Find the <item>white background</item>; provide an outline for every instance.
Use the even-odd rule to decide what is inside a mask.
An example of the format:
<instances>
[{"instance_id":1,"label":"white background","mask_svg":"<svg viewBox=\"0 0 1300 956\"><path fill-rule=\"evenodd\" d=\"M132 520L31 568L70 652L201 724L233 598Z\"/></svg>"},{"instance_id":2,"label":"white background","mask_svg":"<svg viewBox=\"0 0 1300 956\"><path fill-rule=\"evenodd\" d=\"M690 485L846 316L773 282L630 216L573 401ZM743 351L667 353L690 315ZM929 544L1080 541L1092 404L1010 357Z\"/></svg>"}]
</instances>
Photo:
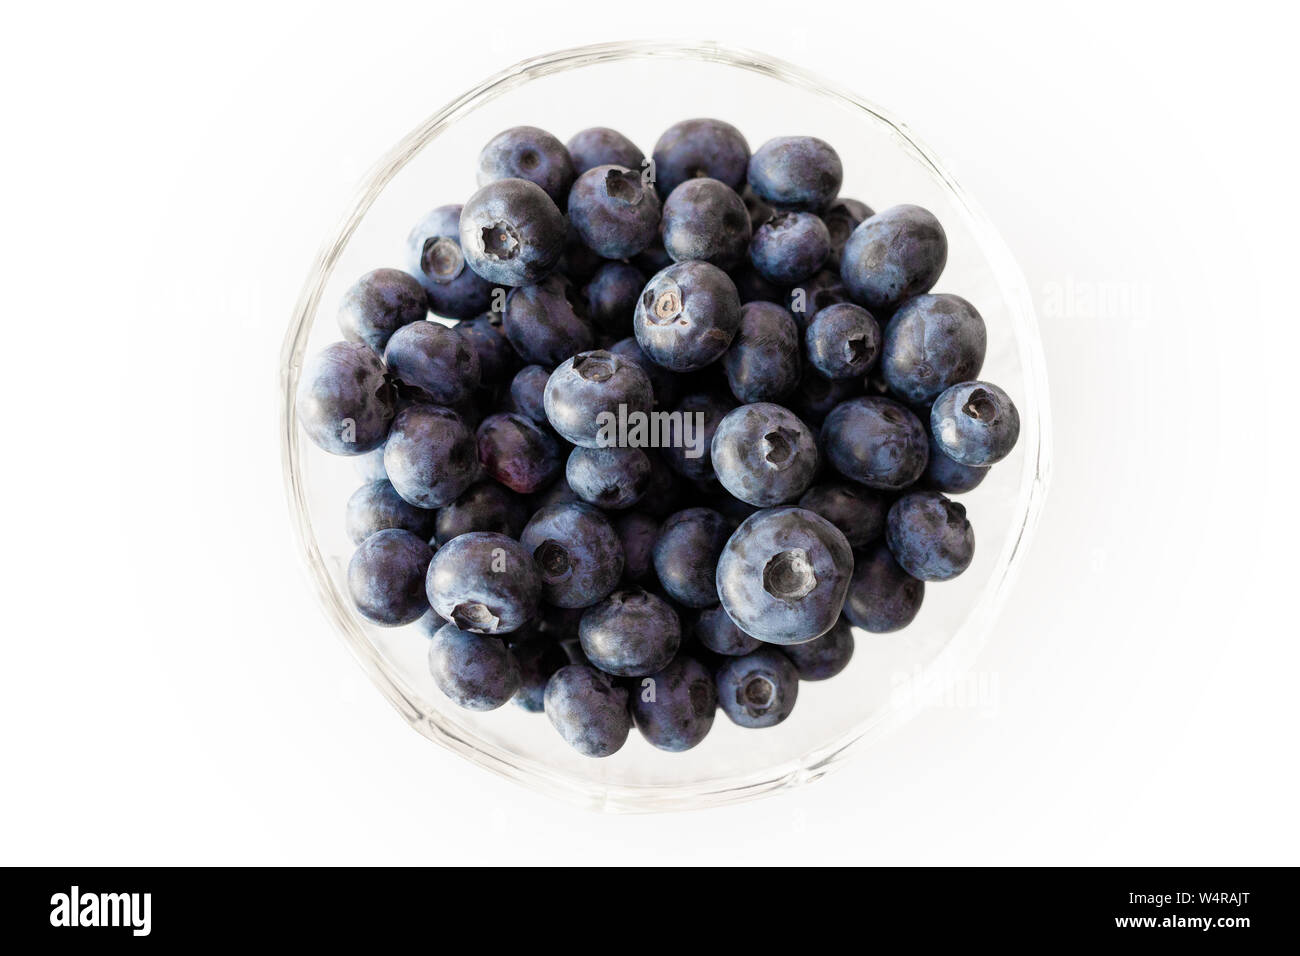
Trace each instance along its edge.
<instances>
[{"instance_id":1,"label":"white background","mask_svg":"<svg viewBox=\"0 0 1300 956\"><path fill-rule=\"evenodd\" d=\"M3 187L5 486L3 661L0 665L0 863L297 863L1297 863L1297 501L1296 167L1294 33L1260 6L1089 4L1051 13L1044 4L597 3L425 3L66 6L11 9L0 43L4 112ZM606 818L558 804L473 768L416 736L367 683L317 609L290 541L279 471L275 387L281 333L316 250L371 163L420 120L477 80L522 57L577 43L669 35L752 47L815 69L903 117L983 205L1023 265L1040 306L1055 416L1056 477L1026 569L977 670L998 680L992 706L932 709L839 773L802 791L734 808L667 817ZM1099 309L1086 291L1123 291L1128 306Z\"/></svg>"}]
</instances>

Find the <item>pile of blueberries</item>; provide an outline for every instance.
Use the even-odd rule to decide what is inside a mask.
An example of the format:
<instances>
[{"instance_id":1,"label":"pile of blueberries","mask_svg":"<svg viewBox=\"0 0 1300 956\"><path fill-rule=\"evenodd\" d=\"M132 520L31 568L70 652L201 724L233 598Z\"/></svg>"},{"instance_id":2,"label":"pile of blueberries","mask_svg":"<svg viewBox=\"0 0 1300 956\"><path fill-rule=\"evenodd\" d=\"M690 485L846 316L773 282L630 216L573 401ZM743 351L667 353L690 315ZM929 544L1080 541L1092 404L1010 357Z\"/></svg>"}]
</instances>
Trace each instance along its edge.
<instances>
[{"instance_id":1,"label":"pile of blueberries","mask_svg":"<svg viewBox=\"0 0 1300 956\"><path fill-rule=\"evenodd\" d=\"M954 294L929 294L947 263L947 236L924 208L903 204L878 212L840 195L842 160L827 142L807 136L773 138L753 153L737 128L716 119L681 121L662 135L648 160L628 138L607 127L583 130L566 145L537 127L513 127L490 140L479 157L477 190L464 205L436 207L413 228L405 271L383 267L360 278L345 295L338 317L344 337L306 364L298 393L298 419L309 437L327 452L357 457L365 482L347 502L346 527L356 546L346 577L357 610L376 625L417 625L428 635L432 679L452 701L477 711L514 703L547 716L566 742L597 758L619 750L634 724L654 747L675 752L696 746L710 730L718 707L740 727L769 727L791 714L801 680L826 680L846 667L855 646L850 626L883 634L913 621L928 582L949 580L970 566L975 541L964 507L948 496L972 490L1018 440L1019 412L1003 389L977 379L986 351L986 325L972 304ZM678 442L612 442L600 422L676 412Z\"/></svg>"}]
</instances>

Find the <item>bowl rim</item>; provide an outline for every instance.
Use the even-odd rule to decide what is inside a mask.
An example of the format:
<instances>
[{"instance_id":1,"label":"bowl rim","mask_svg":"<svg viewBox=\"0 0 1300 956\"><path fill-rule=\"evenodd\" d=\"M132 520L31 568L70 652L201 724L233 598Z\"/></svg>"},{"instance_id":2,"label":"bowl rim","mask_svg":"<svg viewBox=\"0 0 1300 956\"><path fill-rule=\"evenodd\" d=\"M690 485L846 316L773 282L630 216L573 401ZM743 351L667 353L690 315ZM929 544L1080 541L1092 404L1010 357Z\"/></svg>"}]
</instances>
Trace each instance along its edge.
<instances>
[{"instance_id":1,"label":"bowl rim","mask_svg":"<svg viewBox=\"0 0 1300 956\"><path fill-rule=\"evenodd\" d=\"M731 804L795 787L823 776L901 725L967 670L985 643L1018 575L1040 517L1051 476L1051 426L1046 364L1032 299L1023 273L987 216L903 122L838 84L770 55L711 42L652 40L601 43L559 50L519 61L485 80L443 106L399 141L365 176L346 214L321 248L298 297L280 354L280 442L286 494L294 533L313 588L348 649L387 700L422 735L478 765L541 792L592 809L619 812L677 811ZM890 129L949 193L993 269L995 279L1008 304L1028 393L1036 396L1035 408L1021 409L1024 461L1015 512L1021 518L998 554L992 575L970 612L934 659L910 679L906 694L885 710L801 757L731 780L681 785L612 784L588 779L510 752L490 742L473 739L438 712L424 713L414 694L395 679L355 619L329 573L311 525L302 474L296 413L296 390L308 337L326 284L351 237L383 189L415 154L463 116L532 79L603 62L647 58L696 60L755 72L811 91L869 115Z\"/></svg>"}]
</instances>

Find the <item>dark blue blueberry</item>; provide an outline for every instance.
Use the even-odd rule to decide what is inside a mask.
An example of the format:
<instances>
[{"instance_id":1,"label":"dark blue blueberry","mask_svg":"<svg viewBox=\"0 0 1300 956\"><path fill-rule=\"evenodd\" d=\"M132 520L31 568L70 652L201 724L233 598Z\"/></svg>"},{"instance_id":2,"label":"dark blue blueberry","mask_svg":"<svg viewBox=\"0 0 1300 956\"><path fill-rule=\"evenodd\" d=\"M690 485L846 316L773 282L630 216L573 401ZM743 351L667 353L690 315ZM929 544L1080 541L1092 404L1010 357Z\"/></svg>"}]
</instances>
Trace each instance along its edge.
<instances>
[{"instance_id":1,"label":"dark blue blueberry","mask_svg":"<svg viewBox=\"0 0 1300 956\"><path fill-rule=\"evenodd\" d=\"M569 485L582 500L608 510L618 510L632 507L643 497L649 487L651 476L651 460L644 450L634 447L587 448L579 446L571 452L566 465L566 478Z\"/></svg>"},{"instance_id":2,"label":"dark blue blueberry","mask_svg":"<svg viewBox=\"0 0 1300 956\"><path fill-rule=\"evenodd\" d=\"M387 480L387 475L383 463L383 449L382 445L371 451L353 458L353 462L358 476L366 483L381 480Z\"/></svg>"},{"instance_id":3,"label":"dark blue blueberry","mask_svg":"<svg viewBox=\"0 0 1300 956\"><path fill-rule=\"evenodd\" d=\"M516 179L525 180L540 187L556 205L562 207L576 175L572 159L565 145L549 133L536 127L518 126L503 131L495 136L485 145L479 156L477 182L480 187L502 180Z\"/></svg>"},{"instance_id":4,"label":"dark blue blueberry","mask_svg":"<svg viewBox=\"0 0 1300 956\"><path fill-rule=\"evenodd\" d=\"M708 508L696 507L677 512L664 522L654 549L654 566L661 585L671 598L687 607L704 608L716 604L718 600L715 573L719 557L731 532L731 526L721 514Z\"/></svg>"},{"instance_id":5,"label":"dark blue blueberry","mask_svg":"<svg viewBox=\"0 0 1300 956\"><path fill-rule=\"evenodd\" d=\"M624 555L624 576L626 580L635 582L646 578L653 570L653 550L659 536L660 521L651 515L641 511L629 511L616 516L613 523L621 542Z\"/></svg>"},{"instance_id":6,"label":"dark blue blueberry","mask_svg":"<svg viewBox=\"0 0 1300 956\"><path fill-rule=\"evenodd\" d=\"M364 454L383 444L394 416L395 394L382 359L372 348L360 343L338 342L328 346L311 359L304 367L297 391L297 417L308 437L319 447L332 454L352 456Z\"/></svg>"},{"instance_id":7,"label":"dark blue blueberry","mask_svg":"<svg viewBox=\"0 0 1300 956\"><path fill-rule=\"evenodd\" d=\"M708 177L719 180L734 190L740 189L745 181L750 152L747 141L734 126L716 119L692 119L677 123L662 134L652 152L657 187L661 196L667 196L682 182L701 177Z\"/></svg>"},{"instance_id":8,"label":"dark blue blueberry","mask_svg":"<svg viewBox=\"0 0 1300 956\"><path fill-rule=\"evenodd\" d=\"M837 279L843 249L849 237L859 224L874 215L874 211L864 203L856 200L840 197L820 215L827 227L831 242L831 254L827 262L827 268L834 270Z\"/></svg>"},{"instance_id":9,"label":"dark blue blueberry","mask_svg":"<svg viewBox=\"0 0 1300 956\"><path fill-rule=\"evenodd\" d=\"M521 686L520 666L503 640L465 631L448 622L435 633L428 648L428 663L435 685L456 705L470 710L485 711L497 709L513 698Z\"/></svg>"},{"instance_id":10,"label":"dark blue blueberry","mask_svg":"<svg viewBox=\"0 0 1300 956\"><path fill-rule=\"evenodd\" d=\"M929 436L917 416L904 406L890 399L877 397L862 397L849 400L835 407L823 422L821 434L822 446L828 462L845 477L879 490L900 490L915 482L924 471L928 460Z\"/></svg>"},{"instance_id":11,"label":"dark blue blueberry","mask_svg":"<svg viewBox=\"0 0 1300 956\"><path fill-rule=\"evenodd\" d=\"M819 514L837 527L844 534L851 547L859 548L883 535L887 513L891 500L883 494L854 484L842 483L828 483L812 486L799 501L799 506Z\"/></svg>"},{"instance_id":12,"label":"dark blue blueberry","mask_svg":"<svg viewBox=\"0 0 1300 956\"><path fill-rule=\"evenodd\" d=\"M718 605L699 612L694 624L694 636L700 644L713 653L726 656L742 656L750 653L761 647L763 643L739 628L722 607Z\"/></svg>"},{"instance_id":13,"label":"dark blue blueberry","mask_svg":"<svg viewBox=\"0 0 1300 956\"><path fill-rule=\"evenodd\" d=\"M455 412L439 406L418 404L404 409L393 422L385 448L385 468L394 487L404 500L423 508L439 508L454 500L479 477L480 471L474 435Z\"/></svg>"},{"instance_id":14,"label":"dark blue blueberry","mask_svg":"<svg viewBox=\"0 0 1300 956\"><path fill-rule=\"evenodd\" d=\"M663 205L662 238L665 249L674 261L704 260L724 269L731 269L743 261L752 234L748 211L740 197L732 188L714 179L702 178L684 181L669 194Z\"/></svg>"},{"instance_id":15,"label":"dark blue blueberry","mask_svg":"<svg viewBox=\"0 0 1300 956\"><path fill-rule=\"evenodd\" d=\"M778 285L789 286L803 281L813 276L822 268L830 253L830 239L825 224L815 214L803 212L783 212L775 215L755 231L748 250L751 263L763 277Z\"/></svg>"},{"instance_id":16,"label":"dark blue blueberry","mask_svg":"<svg viewBox=\"0 0 1300 956\"><path fill-rule=\"evenodd\" d=\"M455 330L464 336L478 355L482 384L495 385L506 380L518 364L517 354L505 334L503 317L500 313L490 312L471 320L463 321L455 325Z\"/></svg>"},{"instance_id":17,"label":"dark blue blueberry","mask_svg":"<svg viewBox=\"0 0 1300 956\"><path fill-rule=\"evenodd\" d=\"M608 349L611 353L627 359L639 365L649 378L651 383L655 408L668 409L675 405L678 395L678 377L675 373L651 360L646 354L634 337L627 337L613 344Z\"/></svg>"},{"instance_id":18,"label":"dark blue blueberry","mask_svg":"<svg viewBox=\"0 0 1300 956\"><path fill-rule=\"evenodd\" d=\"M579 284L589 279L607 260L603 258L586 244L571 221L566 218L567 228L565 251L555 270L564 275L575 284Z\"/></svg>"},{"instance_id":19,"label":"dark blue blueberry","mask_svg":"<svg viewBox=\"0 0 1300 956\"><path fill-rule=\"evenodd\" d=\"M614 676L627 677L647 676L660 670L672 660L681 643L681 627L676 612L662 599L638 587L616 590L609 597L588 609L581 619L579 634L583 652L593 665Z\"/></svg>"},{"instance_id":20,"label":"dark blue blueberry","mask_svg":"<svg viewBox=\"0 0 1300 956\"><path fill-rule=\"evenodd\" d=\"M406 385L420 390L421 398L440 405L451 405L468 400L481 385L481 372L477 352L464 335L435 321L420 321L405 326L395 332L389 340L384 357L390 373Z\"/></svg>"},{"instance_id":21,"label":"dark blue blueberry","mask_svg":"<svg viewBox=\"0 0 1300 956\"><path fill-rule=\"evenodd\" d=\"M842 616L833 627L823 635L809 642L783 647L783 652L796 668L800 679L808 681L819 681L828 679L840 673L848 664L852 657L855 645L850 623Z\"/></svg>"},{"instance_id":22,"label":"dark blue blueberry","mask_svg":"<svg viewBox=\"0 0 1300 956\"><path fill-rule=\"evenodd\" d=\"M744 521L727 542L717 563L717 590L722 606L740 628L757 639L774 644L797 644L825 633L839 618L853 567L853 555L845 536L830 522L811 511L796 507L781 507L758 512Z\"/></svg>"},{"instance_id":23,"label":"dark blue blueberry","mask_svg":"<svg viewBox=\"0 0 1300 956\"><path fill-rule=\"evenodd\" d=\"M776 647L763 647L747 655L725 658L716 672L715 681L719 705L734 723L744 728L765 728L781 723L792 712L797 698L799 681L797 670L788 658Z\"/></svg>"},{"instance_id":24,"label":"dark blue blueberry","mask_svg":"<svg viewBox=\"0 0 1300 956\"><path fill-rule=\"evenodd\" d=\"M554 673L547 685L544 697L544 709L549 720L567 743L582 754L591 757L607 757L623 747L631 728L627 691L614 683L611 677L586 664L569 664Z\"/></svg>"},{"instance_id":25,"label":"dark blue blueberry","mask_svg":"<svg viewBox=\"0 0 1300 956\"><path fill-rule=\"evenodd\" d=\"M544 390L551 373L547 368L536 364L526 366L514 375L510 385L510 394L514 410L518 413L538 424L545 424L547 420L543 400Z\"/></svg>"},{"instance_id":26,"label":"dark blue blueberry","mask_svg":"<svg viewBox=\"0 0 1300 956\"><path fill-rule=\"evenodd\" d=\"M553 674L569 663L569 658L558 642L543 634L531 634L521 640L519 636L526 628L507 636L506 644L518 664L520 675L520 686L512 701L524 710L533 713L541 713L544 708L544 697L546 685Z\"/></svg>"},{"instance_id":27,"label":"dark blue blueberry","mask_svg":"<svg viewBox=\"0 0 1300 956\"><path fill-rule=\"evenodd\" d=\"M463 208L459 226L462 251L470 268L488 282L506 286L520 286L539 281L551 272L565 251L568 229L564 214L541 188L524 179L503 179L486 185L473 194Z\"/></svg>"},{"instance_id":28,"label":"dark blue blueberry","mask_svg":"<svg viewBox=\"0 0 1300 956\"><path fill-rule=\"evenodd\" d=\"M624 135L613 129L602 127L595 127L581 130L568 141L567 148L578 176L597 166L615 165L641 171L645 158L641 150Z\"/></svg>"},{"instance_id":29,"label":"dark blue blueberry","mask_svg":"<svg viewBox=\"0 0 1300 956\"><path fill-rule=\"evenodd\" d=\"M798 384L800 376L800 347L798 327L791 313L781 306L770 302L749 302L742 307L739 331L722 360L731 392L742 403L775 401L791 393Z\"/></svg>"},{"instance_id":30,"label":"dark blue blueberry","mask_svg":"<svg viewBox=\"0 0 1300 956\"><path fill-rule=\"evenodd\" d=\"M561 473L563 462L560 449L554 437L542 427L523 416L511 413L497 413L483 420L477 431L477 454L485 473L514 492L528 494L547 486Z\"/></svg>"},{"instance_id":31,"label":"dark blue blueberry","mask_svg":"<svg viewBox=\"0 0 1300 956\"><path fill-rule=\"evenodd\" d=\"M933 405L930 417L931 430L935 441L945 454L961 465L980 467L992 465L1006 457L1013 449L1019 436L1020 424L1018 410L1008 395L1001 388L986 382L970 381L954 385L938 396Z\"/></svg>"},{"instance_id":32,"label":"dark blue blueberry","mask_svg":"<svg viewBox=\"0 0 1300 956\"><path fill-rule=\"evenodd\" d=\"M542 585L529 551L517 541L505 535L491 532L471 532L452 539L438 550L429 565L425 585L429 605L445 619L463 630L490 635L510 633L525 625L537 613Z\"/></svg>"},{"instance_id":33,"label":"dark blue blueberry","mask_svg":"<svg viewBox=\"0 0 1300 956\"><path fill-rule=\"evenodd\" d=\"M652 187L643 184L640 172L619 166L599 166L585 172L576 181L569 195L568 212L570 221L585 244L603 258L622 259L637 254L651 244L658 236L661 208L659 199Z\"/></svg>"},{"instance_id":34,"label":"dark blue blueberry","mask_svg":"<svg viewBox=\"0 0 1300 956\"><path fill-rule=\"evenodd\" d=\"M711 459L716 476L726 490L740 500L759 507L769 507L791 501L807 490L817 471L819 459L816 438L806 425L789 410L771 403L758 403L741 406L728 414L718 426L711 443Z\"/></svg>"},{"instance_id":35,"label":"dark blue blueberry","mask_svg":"<svg viewBox=\"0 0 1300 956\"><path fill-rule=\"evenodd\" d=\"M945 389L957 383L971 380L979 373L985 358L987 339L984 321L972 305L954 294L925 294L909 299L894 314L886 326L880 367L891 391L901 399L912 404L929 404Z\"/></svg>"},{"instance_id":36,"label":"dark blue blueberry","mask_svg":"<svg viewBox=\"0 0 1300 956\"><path fill-rule=\"evenodd\" d=\"M764 143L751 157L748 164L748 183L761 199L779 209L821 212L837 197L843 178L841 158L830 145L814 136L776 137Z\"/></svg>"},{"instance_id":37,"label":"dark blue blueberry","mask_svg":"<svg viewBox=\"0 0 1300 956\"><path fill-rule=\"evenodd\" d=\"M594 333L590 323L578 309L585 309L576 290L567 279L557 274L533 285L528 285L512 290L506 299L503 325L507 337L518 353L526 362L554 367L577 353L590 349L594 343Z\"/></svg>"},{"instance_id":38,"label":"dark blue blueberry","mask_svg":"<svg viewBox=\"0 0 1300 956\"><path fill-rule=\"evenodd\" d=\"M832 305L851 301L849 295L837 271L822 269L809 279L792 288L784 301L794 316L802 335L813 316Z\"/></svg>"},{"instance_id":39,"label":"dark blue blueberry","mask_svg":"<svg viewBox=\"0 0 1300 956\"><path fill-rule=\"evenodd\" d=\"M527 505L523 499L493 481L481 481L471 486L452 502L436 511L435 541L440 546L463 534L480 531L493 532L517 538L526 523L529 513Z\"/></svg>"},{"instance_id":40,"label":"dark blue blueberry","mask_svg":"<svg viewBox=\"0 0 1300 956\"><path fill-rule=\"evenodd\" d=\"M411 230L407 242L407 270L417 278L427 297L427 307L440 316L462 319L472 318L490 308L493 285L467 266L460 239L460 222L463 206L449 205L433 209Z\"/></svg>"},{"instance_id":41,"label":"dark blue blueberry","mask_svg":"<svg viewBox=\"0 0 1300 956\"><path fill-rule=\"evenodd\" d=\"M598 330L620 337L631 335L632 321L638 299L646 281L644 274L636 267L628 263L615 261L602 264L593 275L582 291L586 304L588 317Z\"/></svg>"},{"instance_id":42,"label":"dark blue blueberry","mask_svg":"<svg viewBox=\"0 0 1300 956\"><path fill-rule=\"evenodd\" d=\"M413 506L402 498L387 479L383 478L362 486L347 501L345 525L349 537L356 546L379 530L394 529L406 530L425 540L431 536L437 512Z\"/></svg>"},{"instance_id":43,"label":"dark blue blueberry","mask_svg":"<svg viewBox=\"0 0 1300 956\"><path fill-rule=\"evenodd\" d=\"M674 440L662 449L663 458L674 471L692 481L708 481L715 477L711 454L712 440L721 421L735 406L726 396L710 392L686 395L673 411L676 421L680 422L680 440Z\"/></svg>"},{"instance_id":44,"label":"dark blue blueberry","mask_svg":"<svg viewBox=\"0 0 1300 956\"><path fill-rule=\"evenodd\" d=\"M920 485L926 489L942 492L946 494L958 494L971 491L981 483L988 474L989 467L963 465L949 457L931 435L927 467L920 480Z\"/></svg>"},{"instance_id":45,"label":"dark blue blueberry","mask_svg":"<svg viewBox=\"0 0 1300 956\"><path fill-rule=\"evenodd\" d=\"M877 314L891 311L905 300L931 289L942 272L947 260L946 236L939 221L928 210L912 205L901 205L889 208L868 218L855 229L845 244L841 257L841 277L855 301Z\"/></svg>"},{"instance_id":46,"label":"dark blue blueberry","mask_svg":"<svg viewBox=\"0 0 1300 956\"><path fill-rule=\"evenodd\" d=\"M902 569L921 581L945 581L957 576L969 566L973 558L975 545L974 534L963 505L950 500L938 492L915 492L903 496L892 506L888 514L886 536L889 549Z\"/></svg>"},{"instance_id":47,"label":"dark blue blueberry","mask_svg":"<svg viewBox=\"0 0 1300 956\"><path fill-rule=\"evenodd\" d=\"M689 261L675 264L656 274L643 290L634 315L634 331L638 343L652 361L673 371L685 372L701 369L720 358L731 344L740 324L740 302L735 286L724 271L706 262Z\"/></svg>"},{"instance_id":48,"label":"dark blue blueberry","mask_svg":"<svg viewBox=\"0 0 1300 956\"><path fill-rule=\"evenodd\" d=\"M368 620L384 626L398 626L416 622L429 608L423 585L426 570L434 553L426 541L408 531L400 529L385 529L377 532L363 541L350 560L347 577L349 590L357 610Z\"/></svg>"},{"instance_id":49,"label":"dark blue blueberry","mask_svg":"<svg viewBox=\"0 0 1300 956\"><path fill-rule=\"evenodd\" d=\"M617 423L628 415L640 416L652 410L654 399L649 377L637 363L605 350L582 351L558 365L548 380L544 393L544 405L549 422L562 437L576 445L592 448L608 446L617 438Z\"/></svg>"},{"instance_id":50,"label":"dark blue blueberry","mask_svg":"<svg viewBox=\"0 0 1300 956\"><path fill-rule=\"evenodd\" d=\"M921 606L925 589L924 583L910 575L900 567L884 542L855 554L855 565L843 611L846 618L854 625L873 633L886 633L896 631L908 625L915 617Z\"/></svg>"},{"instance_id":51,"label":"dark blue blueberry","mask_svg":"<svg viewBox=\"0 0 1300 956\"><path fill-rule=\"evenodd\" d=\"M750 216L751 226L751 232L755 231L778 211L758 196L747 183L740 191L740 195Z\"/></svg>"},{"instance_id":52,"label":"dark blue blueberry","mask_svg":"<svg viewBox=\"0 0 1300 956\"><path fill-rule=\"evenodd\" d=\"M691 657L680 656L632 689L631 708L635 724L645 739L654 747L671 752L682 752L697 746L711 730L717 708L717 694L713 679L707 667Z\"/></svg>"},{"instance_id":53,"label":"dark blue blueberry","mask_svg":"<svg viewBox=\"0 0 1300 956\"><path fill-rule=\"evenodd\" d=\"M343 296L338 315L339 325L345 340L366 344L381 354L390 336L401 327L425 318L429 307L424 291L419 282L407 272L389 268L381 268L368 273L351 286Z\"/></svg>"},{"instance_id":54,"label":"dark blue blueberry","mask_svg":"<svg viewBox=\"0 0 1300 956\"><path fill-rule=\"evenodd\" d=\"M861 395L862 383L855 379L829 380L812 366L805 366L798 385L786 403L809 427L819 427L833 409L852 398Z\"/></svg>"},{"instance_id":55,"label":"dark blue blueberry","mask_svg":"<svg viewBox=\"0 0 1300 956\"><path fill-rule=\"evenodd\" d=\"M624 562L621 543L612 525L598 509L584 502L548 505L536 512L523 531L521 542L533 557L541 577L546 602L561 607L587 607L597 603L612 592L623 573Z\"/></svg>"},{"instance_id":56,"label":"dark blue blueberry","mask_svg":"<svg viewBox=\"0 0 1300 956\"><path fill-rule=\"evenodd\" d=\"M862 307L848 303L830 305L815 314L805 333L805 339L809 363L824 375L830 379L862 378L868 373L880 354L881 334L875 319Z\"/></svg>"}]
</instances>

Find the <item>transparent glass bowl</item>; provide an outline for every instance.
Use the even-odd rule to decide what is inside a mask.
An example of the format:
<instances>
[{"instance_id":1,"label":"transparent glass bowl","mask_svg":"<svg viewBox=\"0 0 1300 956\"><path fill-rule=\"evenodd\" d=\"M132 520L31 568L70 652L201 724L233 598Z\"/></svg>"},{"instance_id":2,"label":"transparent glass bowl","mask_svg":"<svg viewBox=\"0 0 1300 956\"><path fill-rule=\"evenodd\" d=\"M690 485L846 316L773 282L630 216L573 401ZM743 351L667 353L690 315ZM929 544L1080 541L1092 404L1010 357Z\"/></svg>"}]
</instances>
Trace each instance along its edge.
<instances>
[{"instance_id":1,"label":"transparent glass bowl","mask_svg":"<svg viewBox=\"0 0 1300 956\"><path fill-rule=\"evenodd\" d=\"M857 97L793 66L762 55L707 44L615 43L562 51L519 63L454 99L396 145L371 172L346 217L324 246L295 307L283 347L281 429L284 471L293 524L315 588L331 621L378 688L420 733L469 760L539 790L599 809L621 811L685 809L736 802L814 780L894 727L962 674L987 638L1024 555L1043 501L1051 461L1046 370L1032 305L1023 276L991 225L928 151L901 124ZM930 586L914 624L894 635L857 634L856 655L847 670L829 682L801 684L798 707L784 724L760 731L739 729L720 713L704 744L685 754L660 753L633 733L620 753L598 760L582 757L565 745L544 717L510 706L481 715L456 708L437 691L427 671L425 638L413 627L385 629L368 624L353 610L344 581L352 547L344 531L344 502L359 483L353 460L327 455L303 439L295 423L295 392L304 357L340 337L334 316L344 289L371 268L402 265L404 239L415 220L434 205L463 202L474 190L475 159L483 143L503 128L524 124L544 127L563 139L594 124L616 127L648 152L665 127L692 116L717 116L738 126L754 148L774 135L817 134L838 149L846 174L841 195L861 199L877 210L905 201L931 209L944 224L950 247L948 265L935 291L957 292L977 305L988 326L989 351L981 377L1003 386L1019 405L1023 428L1017 450L964 498L976 532L977 549L973 565L955 581Z\"/></svg>"}]
</instances>

